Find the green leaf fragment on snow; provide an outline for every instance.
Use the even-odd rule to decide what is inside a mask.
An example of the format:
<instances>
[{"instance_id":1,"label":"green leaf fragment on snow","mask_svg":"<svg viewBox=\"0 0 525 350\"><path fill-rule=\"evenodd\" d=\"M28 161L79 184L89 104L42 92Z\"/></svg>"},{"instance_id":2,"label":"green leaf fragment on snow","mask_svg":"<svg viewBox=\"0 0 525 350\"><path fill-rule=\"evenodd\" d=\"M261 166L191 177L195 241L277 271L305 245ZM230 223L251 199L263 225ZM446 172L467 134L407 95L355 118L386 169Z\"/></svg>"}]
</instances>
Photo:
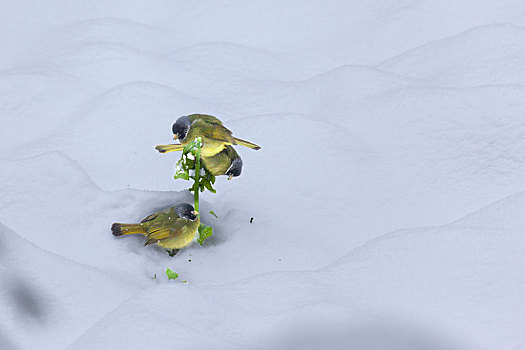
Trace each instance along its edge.
<instances>
[{"instance_id":1,"label":"green leaf fragment on snow","mask_svg":"<svg viewBox=\"0 0 525 350\"><path fill-rule=\"evenodd\" d=\"M210 211L209 213L215 217L218 218L218 217L215 213L214 211Z\"/></svg>"},{"instance_id":2,"label":"green leaf fragment on snow","mask_svg":"<svg viewBox=\"0 0 525 350\"><path fill-rule=\"evenodd\" d=\"M169 279L169 280L178 278L179 275L175 272L169 268L166 269L166 274Z\"/></svg>"}]
</instances>

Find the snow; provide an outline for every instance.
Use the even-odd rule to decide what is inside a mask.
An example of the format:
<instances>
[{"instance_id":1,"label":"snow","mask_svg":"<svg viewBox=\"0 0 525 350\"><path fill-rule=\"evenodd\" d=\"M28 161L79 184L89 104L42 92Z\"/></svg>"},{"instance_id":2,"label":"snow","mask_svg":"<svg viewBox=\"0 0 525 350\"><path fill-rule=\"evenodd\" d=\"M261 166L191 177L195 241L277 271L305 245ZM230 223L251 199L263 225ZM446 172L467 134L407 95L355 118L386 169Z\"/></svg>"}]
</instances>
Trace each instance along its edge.
<instances>
[{"instance_id":1,"label":"snow","mask_svg":"<svg viewBox=\"0 0 525 350\"><path fill-rule=\"evenodd\" d=\"M56 0L24 2L5 0L0 3L0 207L0 349L180 348L185 349L448 349L525 349L525 195L522 176L525 172L525 5L519 1L336 1L163 1L133 2L118 0L101 2ZM217 194L206 192L201 196L202 221L215 229L203 247L195 242L172 258L158 247L144 247L141 237L112 237L110 229L112 222L137 222L149 214L180 202L192 202L188 181L173 180L178 153L159 154L153 146L172 142L171 125L179 116L202 112L218 116L236 136L262 145L260 152L237 146L244 163L242 175L230 181L220 176L216 183ZM164 276L167 266L181 276L174 281Z\"/></svg>"}]
</instances>

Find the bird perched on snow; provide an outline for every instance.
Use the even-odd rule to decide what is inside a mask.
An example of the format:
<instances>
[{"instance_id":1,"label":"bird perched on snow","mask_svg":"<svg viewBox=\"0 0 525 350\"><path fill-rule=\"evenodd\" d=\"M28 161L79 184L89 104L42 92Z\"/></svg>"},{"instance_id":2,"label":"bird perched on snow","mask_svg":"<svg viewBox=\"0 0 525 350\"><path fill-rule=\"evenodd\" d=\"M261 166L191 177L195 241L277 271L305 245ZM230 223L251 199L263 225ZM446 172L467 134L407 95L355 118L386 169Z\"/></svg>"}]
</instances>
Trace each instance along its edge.
<instances>
[{"instance_id":1,"label":"bird perched on snow","mask_svg":"<svg viewBox=\"0 0 525 350\"><path fill-rule=\"evenodd\" d=\"M113 235L118 236L133 234L140 234L145 235L145 246L156 243L171 252L170 255L174 255L182 248L186 246L192 241L200 223L199 217L193 206L187 203L182 203L175 206L150 215L137 224L131 224L113 223L111 228Z\"/></svg>"},{"instance_id":2,"label":"bird perched on snow","mask_svg":"<svg viewBox=\"0 0 525 350\"><path fill-rule=\"evenodd\" d=\"M229 180L240 175L242 171L243 162L241 158L232 146L228 145L220 152L212 156L208 157L202 157L202 161L203 165L212 175L216 176L223 175L227 175Z\"/></svg>"},{"instance_id":3,"label":"bird perched on snow","mask_svg":"<svg viewBox=\"0 0 525 350\"><path fill-rule=\"evenodd\" d=\"M219 119L210 115L198 114L179 117L172 127L172 131L174 135L174 140L179 140L182 144L168 145L162 145L156 146L157 150L162 153L182 150L185 146L191 142L197 137L201 137L202 143L201 155L204 157L209 157L221 152L227 145L240 145L257 150L261 148L260 146L233 136L231 131L225 127Z\"/></svg>"}]
</instances>

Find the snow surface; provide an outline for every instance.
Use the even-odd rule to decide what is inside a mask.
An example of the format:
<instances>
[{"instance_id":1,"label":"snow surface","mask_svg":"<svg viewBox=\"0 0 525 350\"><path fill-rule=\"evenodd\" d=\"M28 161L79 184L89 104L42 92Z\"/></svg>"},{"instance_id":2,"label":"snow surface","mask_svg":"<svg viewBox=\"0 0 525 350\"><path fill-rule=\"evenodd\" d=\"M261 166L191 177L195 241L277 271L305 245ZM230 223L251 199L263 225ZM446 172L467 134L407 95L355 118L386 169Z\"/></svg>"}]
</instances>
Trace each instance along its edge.
<instances>
[{"instance_id":1,"label":"snow surface","mask_svg":"<svg viewBox=\"0 0 525 350\"><path fill-rule=\"evenodd\" d=\"M3 0L0 4L0 302L0 349L294 349L368 349L372 350L461 349L525 350L525 5L522 1L414 0L372 1L129 1ZM153 146L171 142L171 125L182 114L209 113L220 117L235 135L262 145L260 152L237 147L245 163L242 176L231 181L217 179L217 194L202 194L203 221L214 227L214 234L202 248L195 242L172 259L160 247L144 247L140 237L114 238L110 231L111 222L134 222L159 209L191 199L187 182L172 180L177 154L158 154ZM179 280L166 280L166 266L180 273Z\"/></svg>"}]
</instances>

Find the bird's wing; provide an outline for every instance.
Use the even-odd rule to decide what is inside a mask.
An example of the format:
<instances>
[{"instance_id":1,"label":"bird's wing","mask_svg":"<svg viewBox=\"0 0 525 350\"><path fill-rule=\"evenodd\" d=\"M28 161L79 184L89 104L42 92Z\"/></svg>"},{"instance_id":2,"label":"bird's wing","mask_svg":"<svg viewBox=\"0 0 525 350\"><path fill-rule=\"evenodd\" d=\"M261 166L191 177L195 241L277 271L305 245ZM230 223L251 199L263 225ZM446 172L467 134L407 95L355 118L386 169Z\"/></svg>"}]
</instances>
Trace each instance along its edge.
<instances>
[{"instance_id":1,"label":"bird's wing","mask_svg":"<svg viewBox=\"0 0 525 350\"><path fill-rule=\"evenodd\" d=\"M236 142L233 136L231 131L225 127L221 125L215 124L211 124L202 119L197 119L192 125L192 127L195 127L195 130L200 130L204 138L212 139L231 144L235 144Z\"/></svg>"},{"instance_id":2,"label":"bird's wing","mask_svg":"<svg viewBox=\"0 0 525 350\"><path fill-rule=\"evenodd\" d=\"M173 224L168 226L164 225L156 227L150 227L146 236L145 246L156 243L163 240L171 238L178 235L182 233L183 226L189 221L184 218L177 218Z\"/></svg>"},{"instance_id":3,"label":"bird's wing","mask_svg":"<svg viewBox=\"0 0 525 350\"><path fill-rule=\"evenodd\" d=\"M159 212L151 214L142 220L141 223L143 223L151 221L155 219L160 213L161 212Z\"/></svg>"},{"instance_id":4,"label":"bird's wing","mask_svg":"<svg viewBox=\"0 0 525 350\"><path fill-rule=\"evenodd\" d=\"M222 126L223 125L221 121L217 118L213 116L204 114L199 114L195 115L195 120L198 119L200 119L209 124Z\"/></svg>"},{"instance_id":5,"label":"bird's wing","mask_svg":"<svg viewBox=\"0 0 525 350\"><path fill-rule=\"evenodd\" d=\"M209 131L211 131L210 135L205 135L211 138L217 140L218 140L232 144L236 144L236 142L230 130L223 126L216 126Z\"/></svg>"}]
</instances>

